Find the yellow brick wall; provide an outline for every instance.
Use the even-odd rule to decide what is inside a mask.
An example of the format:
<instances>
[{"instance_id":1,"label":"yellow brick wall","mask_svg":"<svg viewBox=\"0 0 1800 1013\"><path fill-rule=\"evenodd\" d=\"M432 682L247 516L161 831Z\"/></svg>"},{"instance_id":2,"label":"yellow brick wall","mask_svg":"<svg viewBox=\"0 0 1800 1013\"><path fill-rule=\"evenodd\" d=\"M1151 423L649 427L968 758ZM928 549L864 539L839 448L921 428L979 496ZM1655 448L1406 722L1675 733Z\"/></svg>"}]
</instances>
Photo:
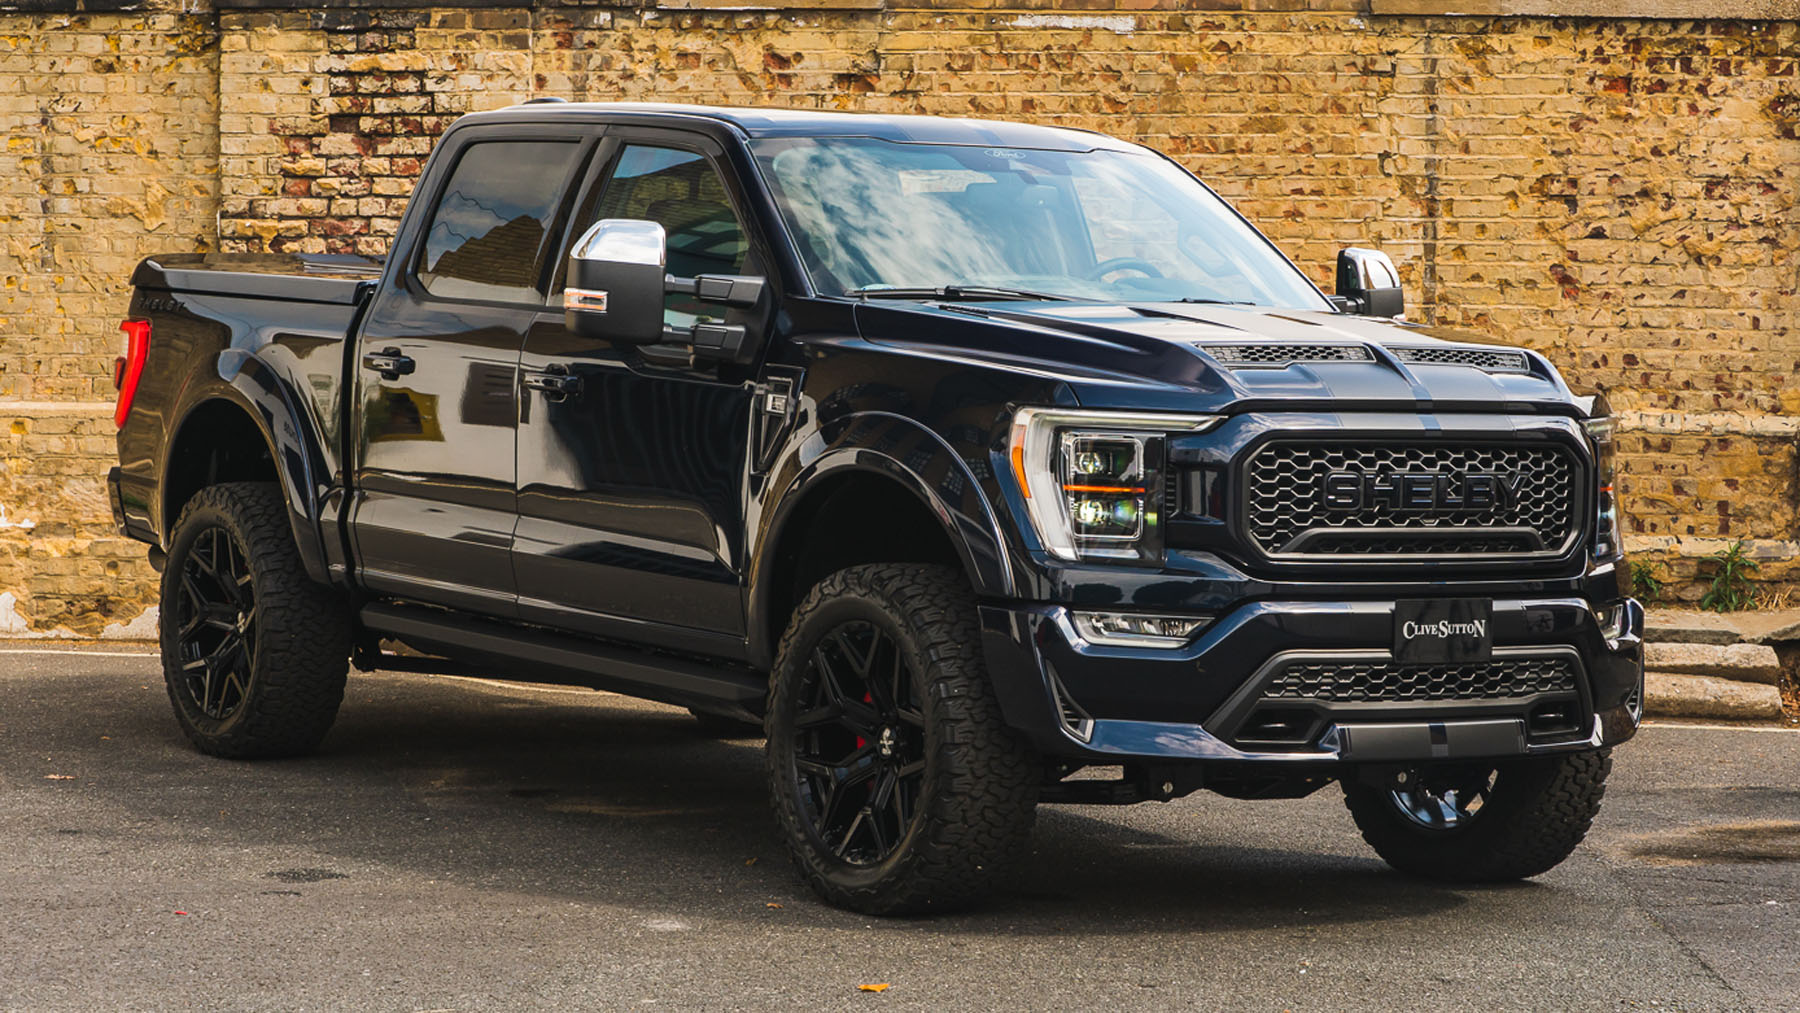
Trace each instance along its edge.
<instances>
[{"instance_id":1,"label":"yellow brick wall","mask_svg":"<svg viewBox=\"0 0 1800 1013\"><path fill-rule=\"evenodd\" d=\"M936 4L777 12L654 10L634 4L402 9L345 8L65 17L0 15L0 101L9 129L0 189L7 221L0 400L100 399L129 262L150 249L383 251L433 137L458 114L542 95L991 116L1092 128L1141 141L1174 155L1226 195L1323 285L1340 246L1377 245L1402 264L1412 316L1544 350L1579 387L1604 387L1626 416L1624 488L1637 552L1661 560L1678 593L1697 597L1698 557L1746 537L1774 583L1799 580L1795 421L1800 415L1800 338L1794 330L1800 239L1800 22L1372 16L1358 0L965 0ZM56 576L17 552L0 556L0 591L16 588L33 623L49 628L86 592L79 572ZM80 532L68 554L111 556L102 516L71 502L39 507L16 477L33 469L9 444L0 504L58 517ZM46 537L0 527L0 553Z\"/></svg>"},{"instance_id":2,"label":"yellow brick wall","mask_svg":"<svg viewBox=\"0 0 1800 1013\"><path fill-rule=\"evenodd\" d=\"M216 17L154 12L122 15L0 15L0 303L0 634L28 621L35 629L91 634L140 615L155 596L142 545L114 535L103 479L114 454L110 374L133 266L156 250L202 250L215 247L219 149Z\"/></svg>"}]
</instances>

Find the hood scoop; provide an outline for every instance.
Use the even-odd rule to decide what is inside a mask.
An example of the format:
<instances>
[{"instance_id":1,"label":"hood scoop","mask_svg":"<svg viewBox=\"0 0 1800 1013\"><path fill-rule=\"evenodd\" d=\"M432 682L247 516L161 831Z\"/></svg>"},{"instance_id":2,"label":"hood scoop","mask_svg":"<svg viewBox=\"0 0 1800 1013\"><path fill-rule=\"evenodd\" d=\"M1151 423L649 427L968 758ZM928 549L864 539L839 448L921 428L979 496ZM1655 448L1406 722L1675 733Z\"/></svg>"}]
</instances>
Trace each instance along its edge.
<instances>
[{"instance_id":1,"label":"hood scoop","mask_svg":"<svg viewBox=\"0 0 1800 1013\"><path fill-rule=\"evenodd\" d=\"M1489 372L1530 372L1529 360L1523 352L1502 350L1448 347L1396 347L1389 350L1401 361L1410 364L1431 364L1474 367Z\"/></svg>"},{"instance_id":2,"label":"hood scoop","mask_svg":"<svg viewBox=\"0 0 1800 1013\"><path fill-rule=\"evenodd\" d=\"M1237 344L1227 343L1196 343L1197 347L1221 364L1234 369L1254 368L1269 369L1282 369L1297 363L1342 362L1373 362L1375 355L1366 345L1358 343L1271 343L1258 342Z\"/></svg>"}]
</instances>

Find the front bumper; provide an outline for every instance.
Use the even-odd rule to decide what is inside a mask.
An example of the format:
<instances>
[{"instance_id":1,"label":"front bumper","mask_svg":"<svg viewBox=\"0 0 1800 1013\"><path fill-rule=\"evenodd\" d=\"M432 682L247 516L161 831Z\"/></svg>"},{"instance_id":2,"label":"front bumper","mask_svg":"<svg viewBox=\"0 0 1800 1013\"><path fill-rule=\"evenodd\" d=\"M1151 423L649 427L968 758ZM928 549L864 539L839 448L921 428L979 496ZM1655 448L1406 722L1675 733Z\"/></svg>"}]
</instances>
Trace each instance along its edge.
<instances>
[{"instance_id":1,"label":"front bumper","mask_svg":"<svg viewBox=\"0 0 1800 1013\"><path fill-rule=\"evenodd\" d=\"M1220 616L1196 640L1177 650L1090 646L1075 634L1062 605L984 605L981 610L984 654L1007 720L1047 756L1078 763L1115 765L1140 761L1233 761L1287 765L1454 760L1571 752L1612 746L1634 735L1641 715L1643 609L1628 598L1622 635L1607 640L1587 600L1577 597L1495 599L1493 615L1494 661L1553 664L1573 670L1573 680L1555 689L1496 696L1476 693L1401 699L1271 699L1268 685L1293 662L1380 665L1391 660L1395 601L1264 601L1246 603ZM1288 731L1270 735L1270 724Z\"/></svg>"}]
</instances>

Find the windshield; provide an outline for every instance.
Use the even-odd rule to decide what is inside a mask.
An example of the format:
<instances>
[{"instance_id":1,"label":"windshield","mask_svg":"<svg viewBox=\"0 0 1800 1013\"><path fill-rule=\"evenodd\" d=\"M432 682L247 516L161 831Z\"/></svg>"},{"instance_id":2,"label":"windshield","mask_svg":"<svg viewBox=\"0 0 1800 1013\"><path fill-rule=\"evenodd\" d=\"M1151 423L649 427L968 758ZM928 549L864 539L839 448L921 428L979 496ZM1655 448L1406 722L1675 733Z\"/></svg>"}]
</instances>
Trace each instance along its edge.
<instances>
[{"instance_id":1,"label":"windshield","mask_svg":"<svg viewBox=\"0 0 1800 1013\"><path fill-rule=\"evenodd\" d=\"M1076 152L891 142L865 138L786 138L758 140L751 145L819 293L879 295L882 289L924 290L981 287L1104 301L1203 301L1324 310L1331 307L1293 266L1211 192L1172 164L1153 154L1103 150Z\"/></svg>"}]
</instances>

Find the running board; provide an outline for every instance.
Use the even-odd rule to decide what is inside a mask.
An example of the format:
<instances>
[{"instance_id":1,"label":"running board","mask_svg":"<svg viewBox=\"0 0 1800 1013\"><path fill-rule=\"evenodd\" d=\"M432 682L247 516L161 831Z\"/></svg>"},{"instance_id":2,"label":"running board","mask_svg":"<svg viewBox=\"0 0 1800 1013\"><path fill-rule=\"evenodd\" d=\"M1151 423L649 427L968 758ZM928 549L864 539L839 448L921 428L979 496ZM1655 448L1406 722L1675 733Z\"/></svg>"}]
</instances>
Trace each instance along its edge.
<instances>
[{"instance_id":1,"label":"running board","mask_svg":"<svg viewBox=\"0 0 1800 1013\"><path fill-rule=\"evenodd\" d=\"M716 664L644 651L533 628L516 627L459 613L418 606L379 602L366 605L359 615L367 630L394 637L419 650L439 653L459 663L477 659L498 669L494 677L528 681L569 683L684 706L759 718L764 708L768 685L764 676L721 662Z\"/></svg>"}]
</instances>

